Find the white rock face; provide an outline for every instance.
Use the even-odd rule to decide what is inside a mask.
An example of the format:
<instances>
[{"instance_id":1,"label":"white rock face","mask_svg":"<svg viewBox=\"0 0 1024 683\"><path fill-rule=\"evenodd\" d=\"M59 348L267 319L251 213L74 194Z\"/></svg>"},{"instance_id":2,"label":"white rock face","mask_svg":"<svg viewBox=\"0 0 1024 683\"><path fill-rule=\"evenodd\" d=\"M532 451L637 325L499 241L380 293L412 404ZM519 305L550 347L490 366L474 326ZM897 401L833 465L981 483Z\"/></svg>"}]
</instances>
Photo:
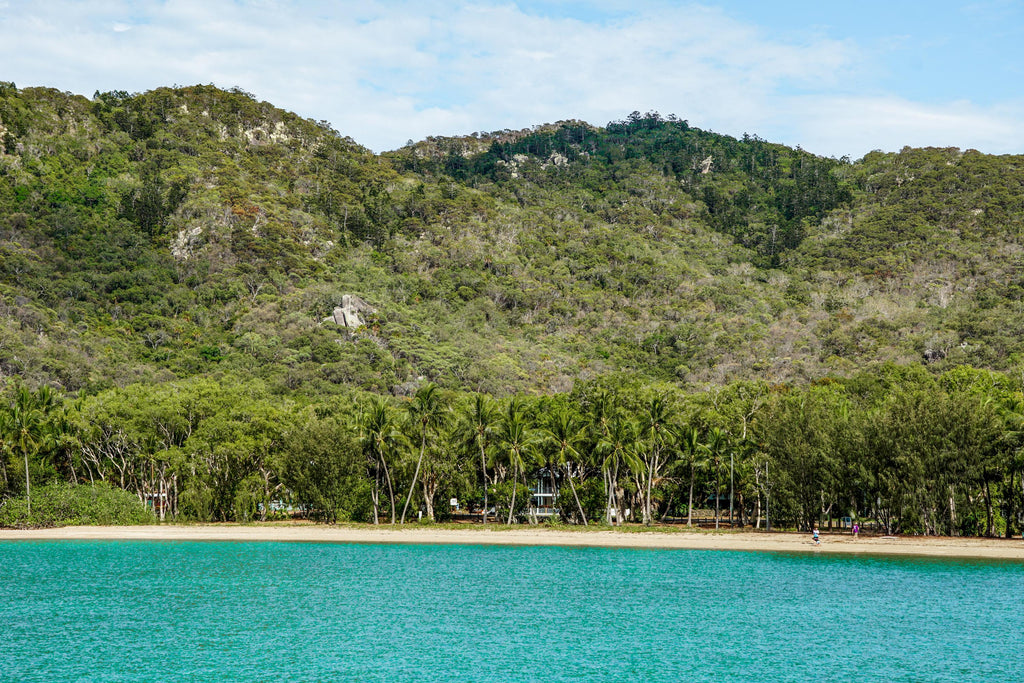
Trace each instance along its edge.
<instances>
[{"instance_id":1,"label":"white rock face","mask_svg":"<svg viewBox=\"0 0 1024 683\"><path fill-rule=\"evenodd\" d=\"M376 310L359 297L347 294L342 296L342 305L335 308L332 315L324 319L322 322L326 323L330 322L353 330L363 325L364 322L360 314L368 312L372 314Z\"/></svg>"},{"instance_id":2,"label":"white rock face","mask_svg":"<svg viewBox=\"0 0 1024 683\"><path fill-rule=\"evenodd\" d=\"M202 226L195 226L190 228L186 228L179 231L171 245L171 252L173 257L179 260L189 260L194 254L194 250L203 232Z\"/></svg>"},{"instance_id":3,"label":"white rock face","mask_svg":"<svg viewBox=\"0 0 1024 683\"><path fill-rule=\"evenodd\" d=\"M250 145L272 142L284 143L292 139L284 123L279 121L275 123L273 127L265 126L261 126L249 129L242 129L241 133Z\"/></svg>"}]
</instances>

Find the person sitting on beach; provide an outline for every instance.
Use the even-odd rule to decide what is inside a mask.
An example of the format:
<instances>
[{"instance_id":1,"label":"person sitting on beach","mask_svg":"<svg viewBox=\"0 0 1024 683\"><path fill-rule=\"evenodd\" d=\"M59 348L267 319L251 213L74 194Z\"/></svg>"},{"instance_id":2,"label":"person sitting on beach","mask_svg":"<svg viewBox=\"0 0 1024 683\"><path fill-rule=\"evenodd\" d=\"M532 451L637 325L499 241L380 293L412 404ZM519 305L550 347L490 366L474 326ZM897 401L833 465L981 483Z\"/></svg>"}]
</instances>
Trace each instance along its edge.
<instances>
[{"instance_id":1,"label":"person sitting on beach","mask_svg":"<svg viewBox=\"0 0 1024 683\"><path fill-rule=\"evenodd\" d=\"M814 543L817 545L820 545L820 541L819 532L817 525L815 525L813 529L813 533L812 534Z\"/></svg>"}]
</instances>

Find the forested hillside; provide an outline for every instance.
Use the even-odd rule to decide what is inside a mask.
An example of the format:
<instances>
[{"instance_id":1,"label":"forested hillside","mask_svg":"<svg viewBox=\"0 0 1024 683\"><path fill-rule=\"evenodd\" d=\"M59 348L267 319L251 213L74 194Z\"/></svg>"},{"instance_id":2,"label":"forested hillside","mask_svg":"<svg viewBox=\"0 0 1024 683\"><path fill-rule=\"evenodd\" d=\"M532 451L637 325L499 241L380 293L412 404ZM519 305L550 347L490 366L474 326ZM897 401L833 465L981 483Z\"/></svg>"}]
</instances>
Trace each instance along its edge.
<instances>
[{"instance_id":1,"label":"forested hillside","mask_svg":"<svg viewBox=\"0 0 1024 683\"><path fill-rule=\"evenodd\" d=\"M605 502L574 512L579 522L630 495L649 518L695 506L676 489L687 476L703 502L722 494L718 459L727 448L744 454L748 517L770 490L757 459L783 466L790 453L771 426L828 387L849 432L829 445L804 425L808 457L826 468L802 483L793 470L779 517L798 523L854 510L916 530L1009 533L1024 506L1018 434L1024 325L1021 231L1024 226L1024 157L997 157L953 149L912 149L838 161L748 136L738 139L695 128L673 116L636 113L602 128L578 121L417 142L377 156L322 122L307 121L241 91L202 86L80 96L0 82L0 377L5 385L3 495L24 495L33 472L40 481L104 479L145 499L173 500L163 511L198 518L249 518L288 496L327 518L378 519L395 500L431 510L440 491L480 500L489 486L513 509L514 484L542 471ZM870 433L871 417L924 409L930 396L949 413L919 419L949 426L958 410L980 421L962 441L912 445L897 466L924 473L938 450L945 454L943 482L907 485L906 513L879 508L892 449ZM456 439L455 406L472 403L476 394L498 401L494 424L538 429L532 440ZM630 423L629 486L604 467L609 427L597 403ZM575 396L571 426L589 434L569 451L542 438L547 403ZM397 420L426 388L444 398L448 418ZM666 402L671 439L640 427L655 398ZM352 457L310 473L307 454L331 443ZM841 452L839 443L859 443L874 455ZM427 447L427 432L448 435L448 445ZM993 439L983 455L974 439Z\"/></svg>"}]
</instances>

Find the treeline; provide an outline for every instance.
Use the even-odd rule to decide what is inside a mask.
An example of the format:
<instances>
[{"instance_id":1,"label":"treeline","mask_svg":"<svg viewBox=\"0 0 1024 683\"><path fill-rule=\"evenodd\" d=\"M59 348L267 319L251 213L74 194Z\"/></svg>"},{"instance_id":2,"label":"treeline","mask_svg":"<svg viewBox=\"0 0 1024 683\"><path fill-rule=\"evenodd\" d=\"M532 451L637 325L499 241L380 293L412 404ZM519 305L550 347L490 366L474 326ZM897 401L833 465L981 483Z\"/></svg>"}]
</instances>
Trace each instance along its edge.
<instances>
[{"instance_id":1,"label":"treeline","mask_svg":"<svg viewBox=\"0 0 1024 683\"><path fill-rule=\"evenodd\" d=\"M796 387L740 382L690 395L669 386L650 386L622 377L584 384L565 395L500 397L444 391L429 382L401 400L358 392L305 404L269 392L260 382L226 386L204 378L152 386L135 385L73 400L46 388L11 387L0 411L3 505L31 503L32 488L47 484L109 485L132 493L162 520L260 521L294 511L317 520L403 523L419 517L443 521L453 514L449 499L458 499L461 512L492 509L492 521L537 522L532 489L551 490L561 521L571 524L682 521L696 514L724 519L730 509L736 524L804 529L846 517L877 524L887 532L994 536L1020 533L1024 519L1024 405L1019 378L961 367L936 377L915 366L886 366L878 371Z\"/></svg>"}]
</instances>

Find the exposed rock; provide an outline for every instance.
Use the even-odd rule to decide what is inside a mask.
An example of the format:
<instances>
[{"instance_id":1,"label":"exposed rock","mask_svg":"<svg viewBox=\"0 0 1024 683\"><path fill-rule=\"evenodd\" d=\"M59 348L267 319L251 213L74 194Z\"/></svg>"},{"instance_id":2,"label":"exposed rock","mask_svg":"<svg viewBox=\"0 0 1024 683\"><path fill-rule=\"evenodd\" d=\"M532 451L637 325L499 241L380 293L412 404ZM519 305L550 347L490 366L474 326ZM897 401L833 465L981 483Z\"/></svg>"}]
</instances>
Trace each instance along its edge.
<instances>
[{"instance_id":1,"label":"exposed rock","mask_svg":"<svg viewBox=\"0 0 1024 683\"><path fill-rule=\"evenodd\" d=\"M351 329L355 329L365 324L360 313L374 313L376 310L359 297L347 294L342 296L342 305L335 308L332 315L324 319L322 322L326 323L330 322Z\"/></svg>"},{"instance_id":2,"label":"exposed rock","mask_svg":"<svg viewBox=\"0 0 1024 683\"><path fill-rule=\"evenodd\" d=\"M203 232L202 226L198 225L180 230L171 245L171 252L173 257L179 260L188 260L194 256L196 248L199 246Z\"/></svg>"}]
</instances>

